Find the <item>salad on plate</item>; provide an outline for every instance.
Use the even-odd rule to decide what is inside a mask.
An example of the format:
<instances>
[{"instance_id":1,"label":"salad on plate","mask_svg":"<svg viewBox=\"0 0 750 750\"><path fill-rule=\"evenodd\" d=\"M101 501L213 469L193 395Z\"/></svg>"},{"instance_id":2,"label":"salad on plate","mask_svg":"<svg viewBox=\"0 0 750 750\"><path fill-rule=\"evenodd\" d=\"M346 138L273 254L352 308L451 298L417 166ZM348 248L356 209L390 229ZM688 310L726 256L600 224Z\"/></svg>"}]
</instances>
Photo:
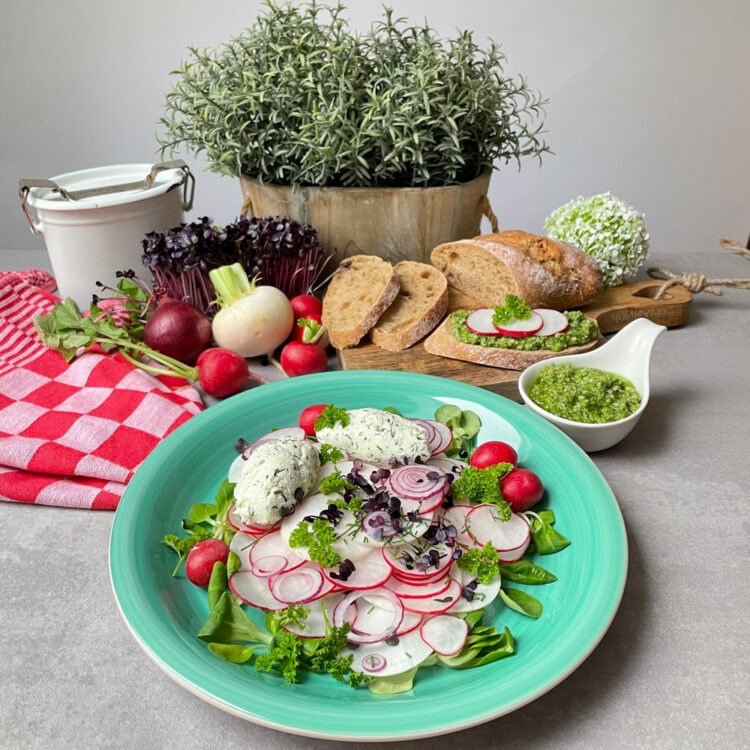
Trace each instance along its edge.
<instances>
[{"instance_id":1,"label":"salad on plate","mask_svg":"<svg viewBox=\"0 0 750 750\"><path fill-rule=\"evenodd\" d=\"M558 579L537 562L539 556L560 552L571 543L556 529L553 509L532 510L545 494L542 478L520 465L515 447L500 441L475 442L481 425L478 415L446 403L428 418L372 408L349 409L333 404L313 404L302 411L297 425L282 426L250 442L238 439L237 454L212 501L191 506L180 534L168 534L161 541L179 555L175 576L184 562L186 578L207 590L209 616L196 634L218 658L278 674L289 682L303 681L306 672L323 672L356 688L365 685L376 695L411 691L420 668L431 666L460 669L479 667L515 653L516 645L510 629L493 625L485 612L494 602L534 619L544 616L540 600L512 584L551 585Z\"/></svg>"}]
</instances>

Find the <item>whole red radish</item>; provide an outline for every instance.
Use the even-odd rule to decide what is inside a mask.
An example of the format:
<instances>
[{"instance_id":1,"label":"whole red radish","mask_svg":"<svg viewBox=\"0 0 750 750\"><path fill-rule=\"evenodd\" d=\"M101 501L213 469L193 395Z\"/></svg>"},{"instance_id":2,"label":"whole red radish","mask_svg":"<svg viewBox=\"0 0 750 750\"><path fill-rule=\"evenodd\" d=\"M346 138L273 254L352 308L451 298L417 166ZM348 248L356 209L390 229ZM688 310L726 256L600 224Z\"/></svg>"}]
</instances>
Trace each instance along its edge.
<instances>
[{"instance_id":1,"label":"whole red radish","mask_svg":"<svg viewBox=\"0 0 750 750\"><path fill-rule=\"evenodd\" d=\"M314 344L322 349L326 349L330 342L326 327L322 323L322 315L310 313L305 317L298 318L292 334L292 340L308 344Z\"/></svg>"},{"instance_id":2,"label":"whole red radish","mask_svg":"<svg viewBox=\"0 0 750 750\"><path fill-rule=\"evenodd\" d=\"M211 323L204 312L191 303L162 296L155 310L145 322L143 340L151 348L186 364L194 364L200 353L211 345L212 331Z\"/></svg>"},{"instance_id":3,"label":"whole red radish","mask_svg":"<svg viewBox=\"0 0 750 750\"><path fill-rule=\"evenodd\" d=\"M305 431L307 436L314 437L316 433L315 428L315 423L322 412L328 405L326 404L315 404L307 407L300 413L298 425Z\"/></svg>"},{"instance_id":4,"label":"whole red radish","mask_svg":"<svg viewBox=\"0 0 750 750\"><path fill-rule=\"evenodd\" d=\"M296 319L308 317L315 315L321 316L322 312L322 302L318 298L307 294L302 295L298 295L290 299L290 303Z\"/></svg>"},{"instance_id":5,"label":"whole red radish","mask_svg":"<svg viewBox=\"0 0 750 750\"><path fill-rule=\"evenodd\" d=\"M496 465L500 463L508 463L516 467L518 462L517 452L512 446L507 443L499 441L488 441L479 445L473 452L470 458L469 462L471 466L481 469Z\"/></svg>"},{"instance_id":6,"label":"whole red radish","mask_svg":"<svg viewBox=\"0 0 750 750\"><path fill-rule=\"evenodd\" d=\"M232 351L217 347L213 347L203 351L198 358L196 365L200 385L207 394L220 398L233 395L240 391L251 374L246 360L238 354Z\"/></svg>"},{"instance_id":7,"label":"whole red radish","mask_svg":"<svg viewBox=\"0 0 750 750\"><path fill-rule=\"evenodd\" d=\"M323 372L327 369L328 358L325 352L319 347L312 344L306 344L292 341L285 345L281 352L280 363L285 374L291 377Z\"/></svg>"},{"instance_id":8,"label":"whole red radish","mask_svg":"<svg viewBox=\"0 0 750 750\"><path fill-rule=\"evenodd\" d=\"M214 564L219 561L226 564L229 553L229 547L224 541L217 539L208 539L197 542L190 550L185 563L186 578L194 584L205 589L209 583Z\"/></svg>"},{"instance_id":9,"label":"whole red radish","mask_svg":"<svg viewBox=\"0 0 750 750\"><path fill-rule=\"evenodd\" d=\"M517 467L500 480L500 487L503 497L508 503L513 511L517 513L530 509L540 501L544 492L544 487L539 477L532 471Z\"/></svg>"}]
</instances>

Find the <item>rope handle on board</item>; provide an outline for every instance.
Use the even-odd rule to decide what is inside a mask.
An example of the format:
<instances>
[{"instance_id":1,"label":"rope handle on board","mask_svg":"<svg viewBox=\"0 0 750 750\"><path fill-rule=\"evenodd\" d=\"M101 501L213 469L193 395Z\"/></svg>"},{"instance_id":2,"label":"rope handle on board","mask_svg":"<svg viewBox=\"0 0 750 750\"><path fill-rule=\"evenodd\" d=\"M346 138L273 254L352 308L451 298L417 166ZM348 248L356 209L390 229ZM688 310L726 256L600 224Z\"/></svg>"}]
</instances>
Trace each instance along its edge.
<instances>
[{"instance_id":1,"label":"rope handle on board","mask_svg":"<svg viewBox=\"0 0 750 750\"><path fill-rule=\"evenodd\" d=\"M658 299L662 298L670 287L677 285L681 285L693 293L707 292L716 296L723 296L721 287L741 289L750 289L750 279L739 279L709 278L702 274L694 273L677 274L667 269L651 267L646 271L651 278L665 280L653 298ZM750 251L735 241L724 239L719 241L721 247L732 252L736 252L746 259L750 261Z\"/></svg>"}]
</instances>

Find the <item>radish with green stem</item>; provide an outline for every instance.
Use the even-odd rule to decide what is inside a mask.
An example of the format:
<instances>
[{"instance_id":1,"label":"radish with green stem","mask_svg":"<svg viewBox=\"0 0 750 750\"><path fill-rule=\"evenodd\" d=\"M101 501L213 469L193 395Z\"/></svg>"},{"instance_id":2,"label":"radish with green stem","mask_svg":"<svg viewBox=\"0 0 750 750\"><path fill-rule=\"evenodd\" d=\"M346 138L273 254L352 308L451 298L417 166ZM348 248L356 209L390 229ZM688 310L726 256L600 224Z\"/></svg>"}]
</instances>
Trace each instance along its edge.
<instances>
[{"instance_id":1,"label":"radish with green stem","mask_svg":"<svg viewBox=\"0 0 750 750\"><path fill-rule=\"evenodd\" d=\"M241 391L249 377L262 384L268 381L251 372L246 361L236 353L216 346L201 353L195 368L155 350L143 343L133 339L127 330L116 326L112 321L95 319L83 316L74 300L67 298L56 303L51 312L34 318L34 325L45 345L58 351L68 363L94 345L98 345L105 352L118 351L128 362L157 376L175 377L197 382L208 395L219 397L229 396Z\"/></svg>"},{"instance_id":2,"label":"radish with green stem","mask_svg":"<svg viewBox=\"0 0 750 750\"><path fill-rule=\"evenodd\" d=\"M217 293L217 299L220 309L213 318L212 325L213 338L218 346L234 351L244 357L256 357L273 353L275 349L285 342L292 331L295 321L294 313L288 297L279 289L273 286L259 285L257 276L250 281L243 267L237 263L210 270L209 276Z\"/></svg>"}]
</instances>

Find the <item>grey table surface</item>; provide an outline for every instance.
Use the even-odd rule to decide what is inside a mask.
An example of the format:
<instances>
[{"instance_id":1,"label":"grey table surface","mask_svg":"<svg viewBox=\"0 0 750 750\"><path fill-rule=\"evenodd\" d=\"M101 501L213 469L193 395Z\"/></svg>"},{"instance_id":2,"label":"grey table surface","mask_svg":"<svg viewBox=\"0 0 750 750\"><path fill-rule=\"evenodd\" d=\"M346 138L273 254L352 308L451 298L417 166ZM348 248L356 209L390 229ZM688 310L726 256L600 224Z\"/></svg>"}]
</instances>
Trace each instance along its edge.
<instances>
[{"instance_id":1,"label":"grey table surface","mask_svg":"<svg viewBox=\"0 0 750 750\"><path fill-rule=\"evenodd\" d=\"M446 748L630 748L750 748L750 522L748 518L750 411L750 292L730 289L721 298L702 293L694 298L688 323L659 337L652 356L650 406L634 432L619 445L591 457L615 493L625 520L629 543L628 580L619 610L602 642L574 673L537 700L510 714L463 732L395 744L415 750ZM230 748L280 750L391 747L393 743L349 743L302 737L262 727L225 713L192 695L164 674L141 650L118 611L110 585L107 556L113 513L0 503L0 748ZM724 278L750 277L748 261L717 247L715 251L651 257L648 264ZM44 251L0 252L0 270L49 266Z\"/></svg>"}]
</instances>

